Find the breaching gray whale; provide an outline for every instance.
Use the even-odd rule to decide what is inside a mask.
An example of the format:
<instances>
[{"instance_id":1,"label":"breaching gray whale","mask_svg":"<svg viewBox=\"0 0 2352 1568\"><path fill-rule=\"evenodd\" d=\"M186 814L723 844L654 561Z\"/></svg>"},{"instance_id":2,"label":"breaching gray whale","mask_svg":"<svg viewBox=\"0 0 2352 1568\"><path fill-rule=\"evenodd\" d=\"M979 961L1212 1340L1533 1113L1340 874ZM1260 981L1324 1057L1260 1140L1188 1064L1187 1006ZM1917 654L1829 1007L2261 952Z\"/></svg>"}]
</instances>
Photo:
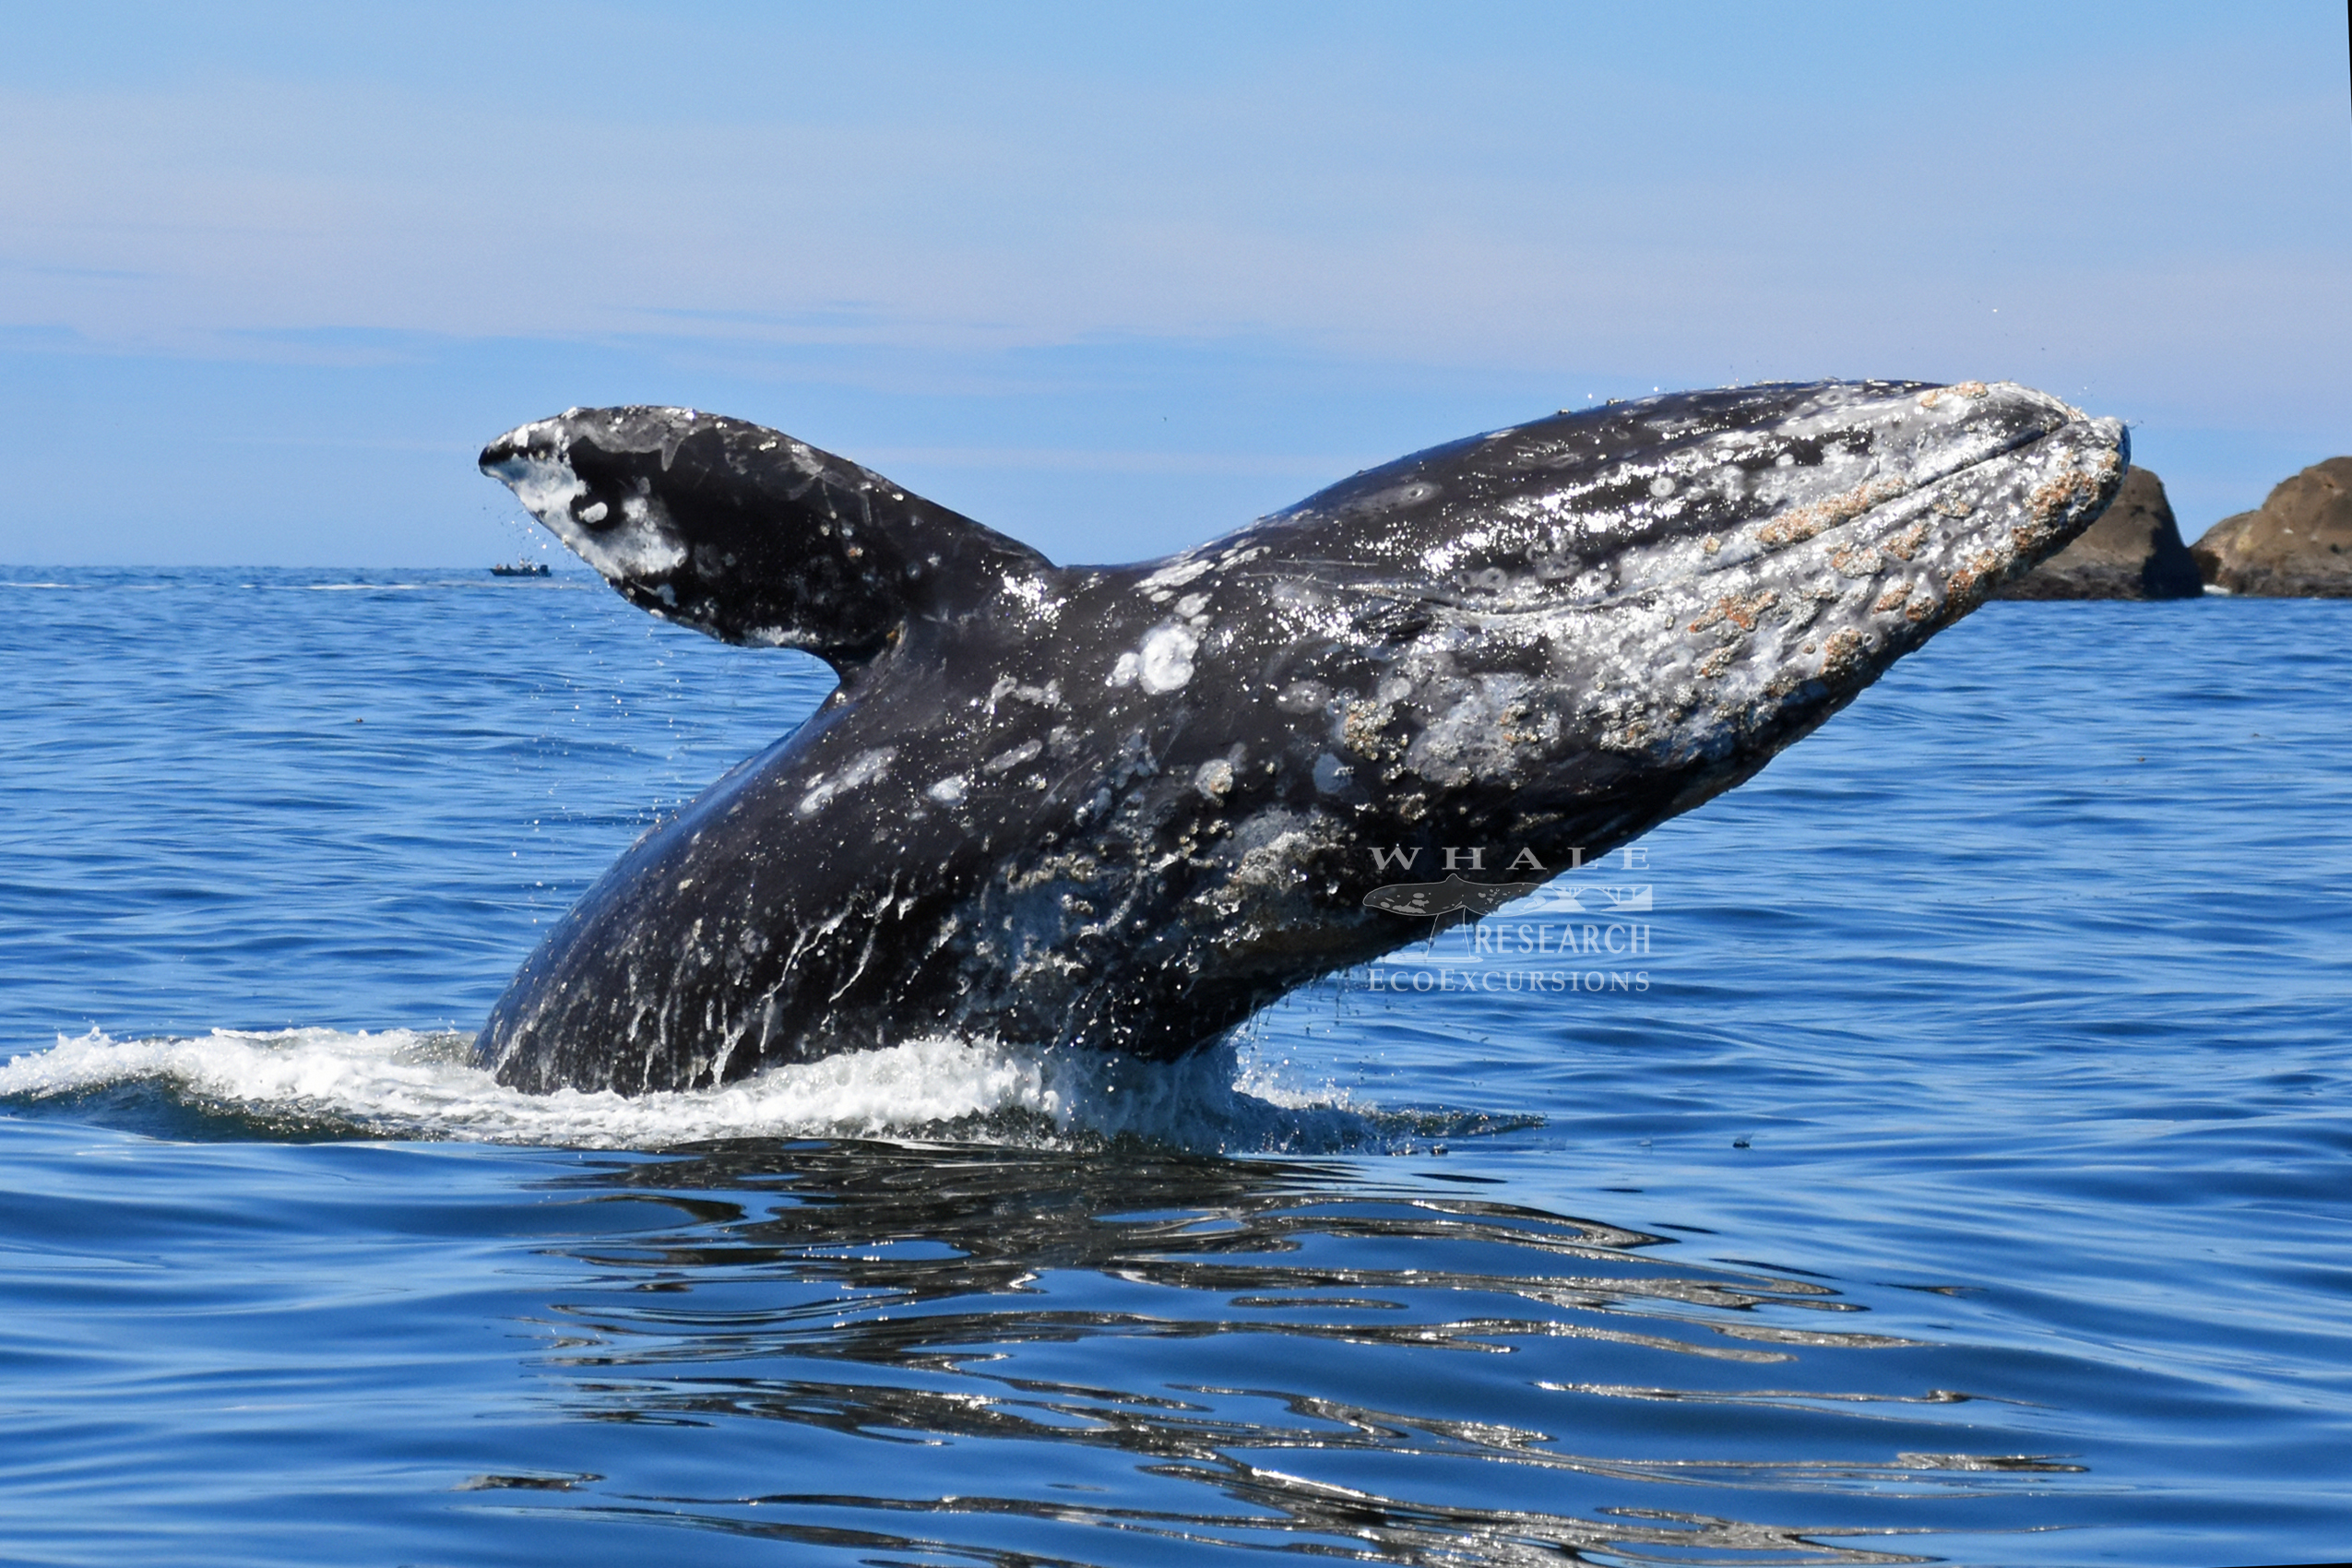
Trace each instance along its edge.
<instances>
[{"instance_id":1,"label":"breaching gray whale","mask_svg":"<svg viewBox=\"0 0 2352 1568\"><path fill-rule=\"evenodd\" d=\"M680 409L573 410L492 442L481 463L632 603L732 643L803 648L830 663L841 683L811 719L642 837L548 935L493 1007L477 1051L511 1087L638 1092L712 1085L774 1064L948 1032L1171 1059L1206 1043L1289 989L1412 940L1427 924L1365 900L1384 885L1456 874L1532 885L1739 783L1842 707L1887 667L2089 525L2126 472L2124 430L2015 385L1865 382L1765 386L1679 394L1550 416L1373 468L1215 542L1140 565L1068 568L857 466L768 429Z\"/></svg>"}]
</instances>

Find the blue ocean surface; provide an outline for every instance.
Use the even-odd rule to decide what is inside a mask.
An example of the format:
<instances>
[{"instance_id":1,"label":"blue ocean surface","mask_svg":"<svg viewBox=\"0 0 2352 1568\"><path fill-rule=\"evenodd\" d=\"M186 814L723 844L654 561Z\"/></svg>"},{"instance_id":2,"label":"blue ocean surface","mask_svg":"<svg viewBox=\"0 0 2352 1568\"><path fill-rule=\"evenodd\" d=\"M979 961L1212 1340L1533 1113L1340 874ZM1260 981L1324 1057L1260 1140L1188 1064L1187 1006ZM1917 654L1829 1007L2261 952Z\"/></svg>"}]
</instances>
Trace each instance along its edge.
<instances>
[{"instance_id":1,"label":"blue ocean surface","mask_svg":"<svg viewBox=\"0 0 2352 1568\"><path fill-rule=\"evenodd\" d=\"M1942 636L1750 784L1495 915L1301 992L1200 1060L1158 1069L932 1039L684 1096L517 1096L469 1064L469 1037L539 934L643 828L814 708L830 678L798 655L727 648L643 617L589 579L497 580L483 573L0 570L0 1560L12 1564L766 1564L2276 1562L2344 1556L2352 1516L2352 602L1996 603Z\"/></svg>"}]
</instances>

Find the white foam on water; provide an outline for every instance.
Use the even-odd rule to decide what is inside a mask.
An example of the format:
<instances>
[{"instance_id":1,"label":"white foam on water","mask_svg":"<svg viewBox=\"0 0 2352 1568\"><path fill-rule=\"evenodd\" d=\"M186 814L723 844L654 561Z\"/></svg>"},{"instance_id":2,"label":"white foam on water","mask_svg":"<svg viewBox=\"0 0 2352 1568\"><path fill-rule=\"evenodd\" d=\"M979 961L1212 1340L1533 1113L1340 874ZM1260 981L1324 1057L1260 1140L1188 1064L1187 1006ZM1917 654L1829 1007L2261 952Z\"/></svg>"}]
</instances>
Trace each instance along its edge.
<instances>
[{"instance_id":1,"label":"white foam on water","mask_svg":"<svg viewBox=\"0 0 2352 1568\"><path fill-rule=\"evenodd\" d=\"M0 1063L0 1100L54 1101L124 1085L148 1085L186 1104L332 1134L613 1148L654 1148L739 1137L891 1136L1053 1144L1132 1135L1190 1148L1233 1150L1379 1149L1424 1131L1423 1117L1353 1110L1341 1090L1301 1087L1265 1068L1242 1069L1229 1046L1169 1063L951 1039L924 1039L772 1069L719 1088L626 1097L612 1092L529 1095L505 1087L470 1063L469 1037L399 1029L374 1032L308 1028L267 1033L221 1029L198 1037L116 1039L96 1030Z\"/></svg>"}]
</instances>

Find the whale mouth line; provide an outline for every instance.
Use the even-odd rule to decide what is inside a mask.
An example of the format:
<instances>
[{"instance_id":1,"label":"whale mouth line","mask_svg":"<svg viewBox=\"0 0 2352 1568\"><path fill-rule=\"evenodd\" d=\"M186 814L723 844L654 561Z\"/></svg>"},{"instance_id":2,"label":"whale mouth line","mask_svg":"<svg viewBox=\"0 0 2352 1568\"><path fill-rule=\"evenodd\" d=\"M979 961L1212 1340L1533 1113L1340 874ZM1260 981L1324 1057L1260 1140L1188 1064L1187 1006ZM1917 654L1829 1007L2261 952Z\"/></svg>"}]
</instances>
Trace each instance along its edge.
<instances>
[{"instance_id":1,"label":"whale mouth line","mask_svg":"<svg viewBox=\"0 0 2352 1568\"><path fill-rule=\"evenodd\" d=\"M2116 421L2076 418L2041 431L2027 431L2002 447L1916 480L1895 475L1873 477L1843 493L1811 500L1729 526L1720 534L1669 540L1625 552L1624 564L1650 568L1602 594L1564 602L1548 598L1505 600L1411 582L1400 575L1354 576L1346 585L1354 595L1439 608L1466 624L1502 627L1555 623L1562 616L1647 610L1664 591L1748 572L1800 572L1809 561L1809 546L1830 569L1847 577L1876 551L1907 563L1925 548L1997 527L1999 507L1993 499L1971 500L1964 493L1972 486L1993 488L2046 457L2059 458L2060 475L2025 497L2031 514L2047 514L2058 504L2078 499L2066 448L2080 441L2096 454L2112 444L2106 435ZM1977 573L2026 569L2032 563L2009 541L1982 541L2004 558L1990 569L1978 550ZM1932 513L1928 533L1906 542L1903 530L1916 528ZM1279 576L1243 567L1235 577ZM1335 575L1347 574L1350 563L1328 562Z\"/></svg>"}]
</instances>

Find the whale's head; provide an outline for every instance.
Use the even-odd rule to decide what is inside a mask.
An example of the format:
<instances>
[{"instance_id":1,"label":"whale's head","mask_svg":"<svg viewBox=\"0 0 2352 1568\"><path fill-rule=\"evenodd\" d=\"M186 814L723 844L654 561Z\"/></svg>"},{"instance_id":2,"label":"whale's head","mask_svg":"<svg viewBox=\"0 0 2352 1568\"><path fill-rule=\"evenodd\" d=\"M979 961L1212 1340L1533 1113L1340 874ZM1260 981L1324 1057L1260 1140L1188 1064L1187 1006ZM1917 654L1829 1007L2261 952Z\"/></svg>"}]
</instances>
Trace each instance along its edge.
<instances>
[{"instance_id":1,"label":"whale's head","mask_svg":"<svg viewBox=\"0 0 2352 1568\"><path fill-rule=\"evenodd\" d=\"M1403 771L1460 785L1483 775L1500 790L1633 800L1621 829L1628 834L1730 787L1840 708L1893 663L2087 528L2119 489L2129 457L2124 427L2014 384L1875 382L1716 389L1572 411L1414 455L1323 491L1241 536L1274 561L1313 561L1396 605L1386 699L1359 720L1401 737ZM1335 625L1348 605L1334 596L1322 608Z\"/></svg>"}]
</instances>

